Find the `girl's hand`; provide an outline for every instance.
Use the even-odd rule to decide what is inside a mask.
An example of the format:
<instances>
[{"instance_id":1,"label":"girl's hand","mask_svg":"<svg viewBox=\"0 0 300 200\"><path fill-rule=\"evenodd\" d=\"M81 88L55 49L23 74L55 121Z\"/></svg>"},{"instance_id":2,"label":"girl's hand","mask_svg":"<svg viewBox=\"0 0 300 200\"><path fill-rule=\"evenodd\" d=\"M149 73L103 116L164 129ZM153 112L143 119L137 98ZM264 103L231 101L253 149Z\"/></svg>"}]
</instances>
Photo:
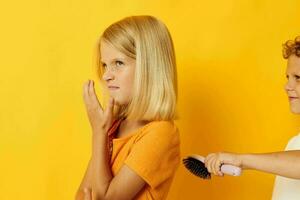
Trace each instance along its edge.
<instances>
[{"instance_id":1,"label":"girl's hand","mask_svg":"<svg viewBox=\"0 0 300 200\"><path fill-rule=\"evenodd\" d=\"M206 156L205 161L205 165L209 172L215 174L213 175L223 176L224 174L220 171L222 165L225 164L233 165L238 167L242 167L242 161L239 156L238 154L223 152L220 152L216 153L212 153Z\"/></svg>"},{"instance_id":2,"label":"girl's hand","mask_svg":"<svg viewBox=\"0 0 300 200\"><path fill-rule=\"evenodd\" d=\"M90 81L85 82L83 86L83 97L87 112L88 116L92 129L93 133L95 133L102 132L107 133L107 132L111 126L113 121L113 112L114 100L111 96L106 110L103 110L103 109L96 95L94 87L94 83L93 80L88 80Z\"/></svg>"}]
</instances>

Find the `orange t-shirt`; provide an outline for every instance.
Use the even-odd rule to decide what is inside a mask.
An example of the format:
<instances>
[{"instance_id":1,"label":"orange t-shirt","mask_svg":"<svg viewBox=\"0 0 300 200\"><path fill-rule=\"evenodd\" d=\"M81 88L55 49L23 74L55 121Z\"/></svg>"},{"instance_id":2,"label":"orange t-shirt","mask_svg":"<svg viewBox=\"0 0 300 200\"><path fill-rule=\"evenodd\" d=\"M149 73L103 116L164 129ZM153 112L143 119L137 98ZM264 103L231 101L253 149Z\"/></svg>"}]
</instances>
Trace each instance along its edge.
<instances>
[{"instance_id":1,"label":"orange t-shirt","mask_svg":"<svg viewBox=\"0 0 300 200\"><path fill-rule=\"evenodd\" d=\"M152 121L134 132L124 137L118 138L112 138L112 142L111 169L114 177L117 174L121 167L125 164L141 177L142 177L147 184L136 196L134 200L159 200L166 199L169 190L174 176L180 162L180 147L179 132L173 121ZM115 123L110 134L116 130L120 123Z\"/></svg>"}]
</instances>

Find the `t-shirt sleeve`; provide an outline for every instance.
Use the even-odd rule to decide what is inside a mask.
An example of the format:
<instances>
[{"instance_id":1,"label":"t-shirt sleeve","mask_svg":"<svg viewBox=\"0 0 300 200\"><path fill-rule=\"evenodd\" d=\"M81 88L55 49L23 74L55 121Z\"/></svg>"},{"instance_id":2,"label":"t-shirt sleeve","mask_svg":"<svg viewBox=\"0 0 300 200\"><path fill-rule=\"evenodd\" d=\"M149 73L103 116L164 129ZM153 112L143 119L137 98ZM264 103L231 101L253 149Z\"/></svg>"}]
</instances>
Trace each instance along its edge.
<instances>
[{"instance_id":1,"label":"t-shirt sleeve","mask_svg":"<svg viewBox=\"0 0 300 200\"><path fill-rule=\"evenodd\" d=\"M180 147L179 132L177 128L173 122L165 121L160 121L150 125L144 130L140 138L137 139L124 163L133 170L141 177L153 188L170 178L173 178L173 176L180 163Z\"/></svg>"}]
</instances>

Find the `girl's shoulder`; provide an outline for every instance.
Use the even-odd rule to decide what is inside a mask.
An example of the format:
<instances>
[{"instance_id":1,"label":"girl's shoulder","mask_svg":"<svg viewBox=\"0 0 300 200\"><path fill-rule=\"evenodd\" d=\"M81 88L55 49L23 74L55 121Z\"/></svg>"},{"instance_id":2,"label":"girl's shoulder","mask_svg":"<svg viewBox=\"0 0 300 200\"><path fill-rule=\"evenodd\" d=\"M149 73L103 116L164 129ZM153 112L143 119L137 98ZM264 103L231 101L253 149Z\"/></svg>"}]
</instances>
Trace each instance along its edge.
<instances>
[{"instance_id":1,"label":"girl's shoulder","mask_svg":"<svg viewBox=\"0 0 300 200\"><path fill-rule=\"evenodd\" d=\"M137 139L139 139L143 137L149 137L154 138L159 140L166 139L175 138L179 138L179 131L174 121L152 121L147 124L144 127L141 131Z\"/></svg>"},{"instance_id":2,"label":"girl's shoulder","mask_svg":"<svg viewBox=\"0 0 300 200\"><path fill-rule=\"evenodd\" d=\"M175 121L168 121L162 120L164 121L154 121L150 122L146 125L148 129L153 129L151 130L155 129L172 130L177 129L177 127L174 122Z\"/></svg>"}]
</instances>

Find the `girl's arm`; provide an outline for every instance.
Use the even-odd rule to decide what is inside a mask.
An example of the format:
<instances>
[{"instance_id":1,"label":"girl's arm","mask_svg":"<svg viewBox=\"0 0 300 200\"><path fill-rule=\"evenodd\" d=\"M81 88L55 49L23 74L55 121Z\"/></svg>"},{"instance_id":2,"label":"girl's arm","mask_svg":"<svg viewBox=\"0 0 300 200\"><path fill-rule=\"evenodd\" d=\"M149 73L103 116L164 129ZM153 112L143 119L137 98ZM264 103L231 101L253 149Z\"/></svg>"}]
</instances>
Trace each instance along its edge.
<instances>
[{"instance_id":1,"label":"girl's arm","mask_svg":"<svg viewBox=\"0 0 300 200\"><path fill-rule=\"evenodd\" d=\"M242 154L221 152L217 153L213 153L208 155L205 160L205 164L208 169L208 171L216 175L222 176L223 175L220 169L221 164L229 164L234 165L240 167L244 169L252 169L265 172L274 174L290 178L300 179L300 150L295 150L291 151L286 151L269 153L257 154Z\"/></svg>"},{"instance_id":2,"label":"girl's arm","mask_svg":"<svg viewBox=\"0 0 300 200\"><path fill-rule=\"evenodd\" d=\"M109 166L109 161L107 143L107 134L99 133L94 133L93 136L92 162L92 170L93 174L92 179L92 188L93 198L96 200L105 200L122 199L126 200L133 199L136 194L145 186L146 182L132 170L128 166L124 165L119 172L115 177L113 177Z\"/></svg>"},{"instance_id":3,"label":"girl's arm","mask_svg":"<svg viewBox=\"0 0 300 200\"><path fill-rule=\"evenodd\" d=\"M113 118L113 114L114 100L110 97L107 109L104 111L99 102L94 89L94 85L93 81L89 81L84 84L83 95L89 120L92 128L92 156L86 173L75 198L79 200L90 198L94 200L111 200L118 199L127 200L131 199L145 186L146 182L138 175L135 172L125 165L121 168L117 175L113 178L109 164L108 147L107 143L108 139L107 133L112 124ZM90 196L84 191L89 191Z\"/></svg>"},{"instance_id":4,"label":"girl's arm","mask_svg":"<svg viewBox=\"0 0 300 200\"><path fill-rule=\"evenodd\" d=\"M125 165L121 168L120 172L113 178L108 164L108 157L106 156L102 156L101 148L104 153L102 155L107 155L107 149L100 146L107 146L100 143L104 144L106 139L104 136L102 139L100 134L100 139L95 133L93 136L93 155L90 160L86 171L83 179L76 194L76 200L84 200L89 197L87 196L88 194L84 192L84 190L91 191L90 195L94 194L93 195L95 199L131 199L147 184L142 178L138 176L135 172ZM102 176L104 178L98 178ZM122 189L126 187L126 190Z\"/></svg>"},{"instance_id":5,"label":"girl's arm","mask_svg":"<svg viewBox=\"0 0 300 200\"><path fill-rule=\"evenodd\" d=\"M84 193L83 193L85 188L89 190L91 190L92 186L91 184L92 176L93 172L92 174L91 161L91 160L90 158L88 165L88 166L85 173L82 181L77 191L75 199L77 200L81 200L85 198L83 198Z\"/></svg>"},{"instance_id":6,"label":"girl's arm","mask_svg":"<svg viewBox=\"0 0 300 200\"><path fill-rule=\"evenodd\" d=\"M107 154L107 148L100 148L106 146L105 144L106 138L95 134L93 136L93 155L90 160L88 166L87 170L81 184L80 185L76 195L76 200L80 200L91 199L95 200L99 199L103 200L108 199L110 200L115 199L132 199L146 184L146 182L132 170L128 166L124 165L116 176L113 178L110 169L107 163L109 164ZM85 193L84 190L91 191L91 193ZM89 194L91 195L89 198Z\"/></svg>"}]
</instances>

